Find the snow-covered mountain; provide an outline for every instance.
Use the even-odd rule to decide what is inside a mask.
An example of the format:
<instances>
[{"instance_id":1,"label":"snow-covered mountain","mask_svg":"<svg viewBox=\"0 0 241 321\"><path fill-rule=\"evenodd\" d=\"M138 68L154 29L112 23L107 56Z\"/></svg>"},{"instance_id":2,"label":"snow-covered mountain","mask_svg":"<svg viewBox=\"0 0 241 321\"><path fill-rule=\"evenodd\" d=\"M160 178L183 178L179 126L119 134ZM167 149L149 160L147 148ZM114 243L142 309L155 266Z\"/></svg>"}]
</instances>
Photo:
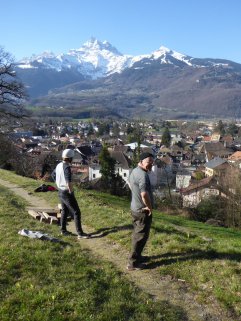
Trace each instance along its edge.
<instances>
[{"instance_id":1,"label":"snow-covered mountain","mask_svg":"<svg viewBox=\"0 0 241 321\"><path fill-rule=\"evenodd\" d=\"M45 52L39 55L35 55L30 58L26 58L18 62L18 67L22 69L34 69L38 68L45 69L52 69L58 71L75 70L84 76L93 79L104 77L116 73L120 73L127 68L133 67L134 63L144 60L147 64L149 60L159 60L161 64L185 64L191 66L196 66L192 62L193 58L169 49L163 46L162 46L157 50L147 55L139 55L137 56L125 55L121 53L107 41L102 42L94 38L92 38L84 44L80 49L72 49L67 53L56 55L51 52Z\"/></svg>"},{"instance_id":2,"label":"snow-covered mountain","mask_svg":"<svg viewBox=\"0 0 241 321\"><path fill-rule=\"evenodd\" d=\"M64 112L71 117L75 114L76 118L109 115L131 117L144 117L144 115L150 115L155 118L176 117L200 117L204 115L234 115L240 117L241 113L240 103L241 99L241 64L222 59L196 58L179 53L162 46L157 50L149 54L136 56L125 55L121 53L107 41L102 42L92 38L78 49L71 49L68 53L56 55L54 53L48 52L21 60L16 67L16 73L25 86L32 105L54 107L54 112L50 108L49 115L57 116L55 107L65 108Z\"/></svg>"},{"instance_id":3,"label":"snow-covered mountain","mask_svg":"<svg viewBox=\"0 0 241 321\"><path fill-rule=\"evenodd\" d=\"M57 71L72 69L76 70L83 75L94 79L106 76L115 72L120 72L134 63L132 61L133 57L122 54L107 41L101 42L94 38L89 39L80 49L72 49L67 53L56 55L50 52L45 52L39 55L35 55L30 58L25 58L18 63L18 67L23 69L38 68L53 69Z\"/></svg>"}]
</instances>

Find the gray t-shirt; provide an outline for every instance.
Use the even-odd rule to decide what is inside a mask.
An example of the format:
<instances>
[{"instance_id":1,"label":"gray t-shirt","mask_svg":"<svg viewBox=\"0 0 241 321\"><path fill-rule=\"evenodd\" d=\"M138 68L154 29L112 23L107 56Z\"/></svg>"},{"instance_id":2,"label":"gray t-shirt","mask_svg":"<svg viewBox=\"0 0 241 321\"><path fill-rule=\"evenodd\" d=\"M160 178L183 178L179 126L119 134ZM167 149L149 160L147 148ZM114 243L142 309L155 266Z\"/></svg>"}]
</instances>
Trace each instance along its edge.
<instances>
[{"instance_id":1,"label":"gray t-shirt","mask_svg":"<svg viewBox=\"0 0 241 321\"><path fill-rule=\"evenodd\" d=\"M146 207L142 200L141 196L141 192L148 192L151 201L152 207L153 205L153 197L152 190L149 177L147 172L142 169L142 168L138 166L134 169L133 170L130 176L129 182L132 193L131 208L132 211L138 211L145 207Z\"/></svg>"}]
</instances>

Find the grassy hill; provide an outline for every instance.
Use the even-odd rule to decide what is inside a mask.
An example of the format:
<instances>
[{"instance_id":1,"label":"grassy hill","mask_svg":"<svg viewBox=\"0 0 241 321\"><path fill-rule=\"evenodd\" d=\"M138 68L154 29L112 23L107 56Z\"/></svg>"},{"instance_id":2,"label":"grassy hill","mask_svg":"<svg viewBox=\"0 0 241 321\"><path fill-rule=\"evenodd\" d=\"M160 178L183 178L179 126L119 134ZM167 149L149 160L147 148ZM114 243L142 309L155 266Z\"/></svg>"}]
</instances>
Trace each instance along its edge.
<instances>
[{"instance_id":1,"label":"grassy hill","mask_svg":"<svg viewBox=\"0 0 241 321\"><path fill-rule=\"evenodd\" d=\"M5 263L0 273L1 294L0 314L6 316L0 320L40 320L41 310L46 312L42 320L169 320L185 320L181 311L167 304L156 305L141 292L127 282L124 277L109 264L105 262L99 262L85 251L80 251L76 241L72 240L68 246L64 247L59 244L25 240L17 235L17 231L23 228L38 230L42 228L41 223L30 218L24 209L24 203L1 187L0 194L1 200L0 217L1 241L0 245L1 257ZM235 321L241 318L241 230L221 228L154 211L154 218L150 238L144 254L151 256L151 261L146 265L150 270L155 268L161 277L169 277L173 280L181 280L200 303L206 303L217 300L224 309L231 312ZM105 230L107 237L126 249L130 248L131 222L129 211L129 200L94 191L76 190L76 196L81 207L83 223L95 230ZM0 170L0 177L23 187L32 192L42 182L18 176L10 172ZM40 193L50 203L55 206L57 202L57 192ZM46 226L45 230L54 236L58 235L58 226ZM35 317L30 318L33 312ZM148 301L148 304L140 304Z\"/></svg>"},{"instance_id":2,"label":"grassy hill","mask_svg":"<svg viewBox=\"0 0 241 321\"><path fill-rule=\"evenodd\" d=\"M79 242L73 239L65 239L65 244L48 242L49 241L34 240L18 235L18 231L24 228L36 231L43 231L52 236L58 236L58 226L45 225L30 218L24 208L27 204L0 185L0 254L1 258L0 281L0 321L20 320L29 321L78 321L149 320L177 321L183 319L184 313L179 309L165 302L161 302L157 305L145 294L128 282L124 276L114 268L112 264L94 258L90 252L81 248Z\"/></svg>"}]
</instances>

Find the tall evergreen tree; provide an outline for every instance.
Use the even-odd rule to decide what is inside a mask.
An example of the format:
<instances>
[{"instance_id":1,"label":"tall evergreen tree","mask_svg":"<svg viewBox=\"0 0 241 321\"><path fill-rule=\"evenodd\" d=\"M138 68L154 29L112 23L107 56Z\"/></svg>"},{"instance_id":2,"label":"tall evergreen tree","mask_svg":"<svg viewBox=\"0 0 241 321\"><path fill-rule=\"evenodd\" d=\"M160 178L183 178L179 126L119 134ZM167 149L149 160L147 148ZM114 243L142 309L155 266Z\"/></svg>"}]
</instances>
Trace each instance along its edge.
<instances>
[{"instance_id":1,"label":"tall evergreen tree","mask_svg":"<svg viewBox=\"0 0 241 321\"><path fill-rule=\"evenodd\" d=\"M136 148L133 151L132 164L132 168L135 168L137 165L139 161L141 151L140 148L140 143L141 145L140 139L138 139L137 144L138 144Z\"/></svg>"},{"instance_id":2,"label":"tall evergreen tree","mask_svg":"<svg viewBox=\"0 0 241 321\"><path fill-rule=\"evenodd\" d=\"M165 147L169 147L171 142L171 135L168 127L165 127L162 137L161 142L161 144L167 146Z\"/></svg>"},{"instance_id":3,"label":"tall evergreen tree","mask_svg":"<svg viewBox=\"0 0 241 321\"><path fill-rule=\"evenodd\" d=\"M117 137L119 136L120 130L119 126L116 122L113 126L113 130L112 128L113 134L116 138Z\"/></svg>"},{"instance_id":4,"label":"tall evergreen tree","mask_svg":"<svg viewBox=\"0 0 241 321\"><path fill-rule=\"evenodd\" d=\"M221 121L223 120L219 120L219 121L215 129L220 135L224 135L225 133L225 126L223 122Z\"/></svg>"},{"instance_id":5,"label":"tall evergreen tree","mask_svg":"<svg viewBox=\"0 0 241 321\"><path fill-rule=\"evenodd\" d=\"M101 167L100 172L102 175L102 177L105 182L109 182L111 180L115 177L115 160L111 157L107 147L108 146L104 145L99 155L99 159Z\"/></svg>"},{"instance_id":6,"label":"tall evergreen tree","mask_svg":"<svg viewBox=\"0 0 241 321\"><path fill-rule=\"evenodd\" d=\"M234 137L238 134L239 128L233 121L232 123L230 123L227 129L227 132Z\"/></svg>"}]
</instances>

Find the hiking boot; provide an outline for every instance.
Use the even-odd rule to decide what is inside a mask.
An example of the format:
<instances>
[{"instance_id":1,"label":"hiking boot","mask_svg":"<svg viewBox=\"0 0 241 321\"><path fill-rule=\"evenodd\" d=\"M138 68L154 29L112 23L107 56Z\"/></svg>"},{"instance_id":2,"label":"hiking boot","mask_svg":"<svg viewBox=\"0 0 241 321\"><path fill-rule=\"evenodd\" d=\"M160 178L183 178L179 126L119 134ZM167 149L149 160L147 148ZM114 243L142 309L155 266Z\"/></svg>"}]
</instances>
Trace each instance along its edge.
<instances>
[{"instance_id":1,"label":"hiking boot","mask_svg":"<svg viewBox=\"0 0 241 321\"><path fill-rule=\"evenodd\" d=\"M132 271L145 269L146 266L143 264L134 265L128 264L126 268L128 271Z\"/></svg>"},{"instance_id":2,"label":"hiking boot","mask_svg":"<svg viewBox=\"0 0 241 321\"><path fill-rule=\"evenodd\" d=\"M78 239L87 239L92 237L88 234L83 232L82 233L78 233Z\"/></svg>"},{"instance_id":3,"label":"hiking boot","mask_svg":"<svg viewBox=\"0 0 241 321\"><path fill-rule=\"evenodd\" d=\"M61 235L67 236L72 235L72 233L66 230L67 231L61 231Z\"/></svg>"}]
</instances>

